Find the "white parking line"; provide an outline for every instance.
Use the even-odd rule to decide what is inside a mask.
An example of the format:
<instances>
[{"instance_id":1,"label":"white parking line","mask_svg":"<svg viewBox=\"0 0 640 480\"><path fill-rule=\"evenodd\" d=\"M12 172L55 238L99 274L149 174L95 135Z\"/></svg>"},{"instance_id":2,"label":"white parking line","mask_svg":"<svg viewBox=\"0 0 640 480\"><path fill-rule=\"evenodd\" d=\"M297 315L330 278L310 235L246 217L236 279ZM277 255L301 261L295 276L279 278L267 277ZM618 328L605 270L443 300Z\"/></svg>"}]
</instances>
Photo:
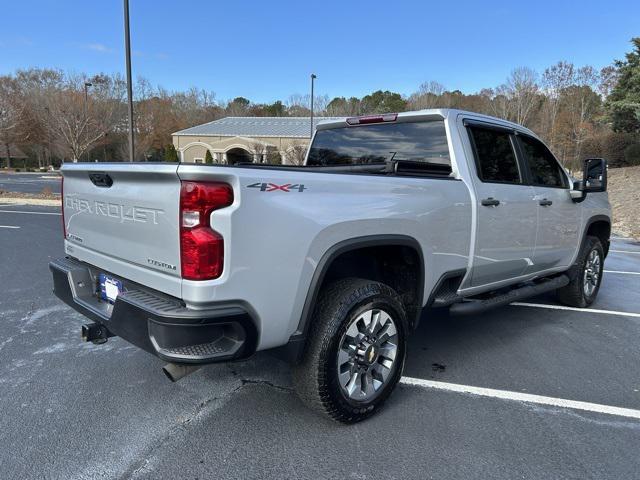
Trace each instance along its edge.
<instances>
[{"instance_id":1,"label":"white parking line","mask_svg":"<svg viewBox=\"0 0 640 480\"><path fill-rule=\"evenodd\" d=\"M14 229L18 229L21 227L19 226L12 226L4 225L0 225L0 228Z\"/></svg>"},{"instance_id":2,"label":"white parking line","mask_svg":"<svg viewBox=\"0 0 640 480\"><path fill-rule=\"evenodd\" d=\"M609 250L609 252L617 253L634 254L640 254L640 251L634 251L616 250Z\"/></svg>"},{"instance_id":3,"label":"white parking line","mask_svg":"<svg viewBox=\"0 0 640 480\"><path fill-rule=\"evenodd\" d=\"M604 270L605 273L618 274L636 275L640 275L640 272L619 271L608 270Z\"/></svg>"},{"instance_id":4,"label":"white parking line","mask_svg":"<svg viewBox=\"0 0 640 480\"><path fill-rule=\"evenodd\" d=\"M46 215L55 215L59 216L62 214L59 212L36 212L28 211L8 210L0 210L0 213L12 213L25 214Z\"/></svg>"},{"instance_id":5,"label":"white parking line","mask_svg":"<svg viewBox=\"0 0 640 480\"><path fill-rule=\"evenodd\" d=\"M409 377L401 377L400 383L411 386L434 389L501 399L506 400L552 406L557 407L587 411L604 414L613 415L636 419L640 419L640 410L631 409L565 399L537 395L511 391L494 389L427 380Z\"/></svg>"},{"instance_id":6,"label":"white parking line","mask_svg":"<svg viewBox=\"0 0 640 480\"><path fill-rule=\"evenodd\" d=\"M609 314L610 315L625 316L637 318L640 318L640 313L627 312L606 310L590 308L582 308L572 307L561 305L538 304L534 303L518 302L514 302L509 305L515 306L539 308L547 309L571 311L575 311L587 313Z\"/></svg>"}]
</instances>

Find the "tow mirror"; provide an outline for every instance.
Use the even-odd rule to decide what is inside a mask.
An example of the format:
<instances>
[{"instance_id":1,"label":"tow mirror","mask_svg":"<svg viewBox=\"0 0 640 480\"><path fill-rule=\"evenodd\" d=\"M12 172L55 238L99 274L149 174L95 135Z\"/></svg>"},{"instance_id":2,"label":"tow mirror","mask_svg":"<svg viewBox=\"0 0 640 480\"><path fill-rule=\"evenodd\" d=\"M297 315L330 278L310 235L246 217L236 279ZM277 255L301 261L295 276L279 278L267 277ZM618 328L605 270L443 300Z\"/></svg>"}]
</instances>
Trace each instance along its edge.
<instances>
[{"instance_id":1,"label":"tow mirror","mask_svg":"<svg viewBox=\"0 0 640 480\"><path fill-rule=\"evenodd\" d=\"M586 192L604 192L607 188L607 164L605 160L600 158L592 158L590 159L586 159L584 163L583 178L583 190Z\"/></svg>"},{"instance_id":2,"label":"tow mirror","mask_svg":"<svg viewBox=\"0 0 640 480\"><path fill-rule=\"evenodd\" d=\"M580 202L584 200L588 192L604 192L607 188L607 165L606 160L599 158L591 158L584 161L583 180L574 182L573 188L570 192L572 198L574 202Z\"/></svg>"}]
</instances>

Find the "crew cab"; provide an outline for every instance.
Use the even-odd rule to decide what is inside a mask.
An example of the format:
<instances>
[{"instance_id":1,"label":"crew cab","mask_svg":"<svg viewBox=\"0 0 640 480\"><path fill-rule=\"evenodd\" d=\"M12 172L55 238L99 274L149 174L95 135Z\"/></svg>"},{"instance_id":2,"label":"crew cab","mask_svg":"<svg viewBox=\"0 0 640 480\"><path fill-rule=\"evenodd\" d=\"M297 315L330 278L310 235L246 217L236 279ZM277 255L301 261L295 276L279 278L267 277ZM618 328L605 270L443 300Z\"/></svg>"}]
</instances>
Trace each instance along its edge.
<instances>
[{"instance_id":1,"label":"crew cab","mask_svg":"<svg viewBox=\"0 0 640 480\"><path fill-rule=\"evenodd\" d=\"M83 339L99 344L116 335L166 361L165 373L174 381L205 364L246 358L258 351L270 350L291 362L296 390L307 405L339 422L354 423L378 411L402 375L407 339L430 308L448 308L452 314L472 314L555 289L561 302L577 307L588 307L598 295L610 239L611 213L606 191L606 161L587 159L581 181L573 179L534 132L505 120L447 108L328 121L317 126L303 166L239 164L229 165L125 163L65 164L63 170L64 257L50 263L55 295L92 321L82 327Z\"/></svg>"}]
</instances>

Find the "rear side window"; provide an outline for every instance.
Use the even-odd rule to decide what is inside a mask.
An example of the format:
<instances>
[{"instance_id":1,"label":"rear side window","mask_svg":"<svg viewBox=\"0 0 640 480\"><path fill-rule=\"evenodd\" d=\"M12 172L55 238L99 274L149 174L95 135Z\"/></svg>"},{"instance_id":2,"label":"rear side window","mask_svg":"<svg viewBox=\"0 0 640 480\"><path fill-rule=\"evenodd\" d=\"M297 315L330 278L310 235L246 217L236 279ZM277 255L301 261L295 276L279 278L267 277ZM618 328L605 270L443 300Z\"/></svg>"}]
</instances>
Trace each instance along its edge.
<instances>
[{"instance_id":1,"label":"rear side window","mask_svg":"<svg viewBox=\"0 0 640 480\"><path fill-rule=\"evenodd\" d=\"M520 144L531 175L531 180L533 184L538 186L559 187L567 187L566 177L562 172L561 167L558 163L555 158L545 145L536 139L522 135L518 135Z\"/></svg>"},{"instance_id":2,"label":"rear side window","mask_svg":"<svg viewBox=\"0 0 640 480\"><path fill-rule=\"evenodd\" d=\"M367 125L352 127L318 130L308 155L307 166L353 165L383 163L390 160L406 160L451 166L444 121L427 121L425 122L404 122Z\"/></svg>"},{"instance_id":3,"label":"rear side window","mask_svg":"<svg viewBox=\"0 0 640 480\"><path fill-rule=\"evenodd\" d=\"M516 156L513 147L511 140L511 134L508 132L478 127L469 127L469 131L474 143L478 168L478 174L481 180L485 182L516 183L521 183L521 177Z\"/></svg>"}]
</instances>

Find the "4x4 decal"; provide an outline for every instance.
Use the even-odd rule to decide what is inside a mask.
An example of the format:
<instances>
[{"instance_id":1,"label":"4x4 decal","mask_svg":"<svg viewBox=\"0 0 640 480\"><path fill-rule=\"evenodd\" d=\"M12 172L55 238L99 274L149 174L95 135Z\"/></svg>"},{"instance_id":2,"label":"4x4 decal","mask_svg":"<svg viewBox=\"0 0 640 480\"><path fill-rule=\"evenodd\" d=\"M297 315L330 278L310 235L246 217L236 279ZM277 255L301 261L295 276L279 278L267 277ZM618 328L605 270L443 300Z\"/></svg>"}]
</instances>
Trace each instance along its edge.
<instances>
[{"instance_id":1,"label":"4x4 decal","mask_svg":"<svg viewBox=\"0 0 640 480\"><path fill-rule=\"evenodd\" d=\"M261 182L257 182L246 186L249 188L256 188L261 190L259 191L268 192L278 191L289 192L295 191L299 192L303 192L307 188L302 184L287 184L279 185L272 183Z\"/></svg>"}]
</instances>

